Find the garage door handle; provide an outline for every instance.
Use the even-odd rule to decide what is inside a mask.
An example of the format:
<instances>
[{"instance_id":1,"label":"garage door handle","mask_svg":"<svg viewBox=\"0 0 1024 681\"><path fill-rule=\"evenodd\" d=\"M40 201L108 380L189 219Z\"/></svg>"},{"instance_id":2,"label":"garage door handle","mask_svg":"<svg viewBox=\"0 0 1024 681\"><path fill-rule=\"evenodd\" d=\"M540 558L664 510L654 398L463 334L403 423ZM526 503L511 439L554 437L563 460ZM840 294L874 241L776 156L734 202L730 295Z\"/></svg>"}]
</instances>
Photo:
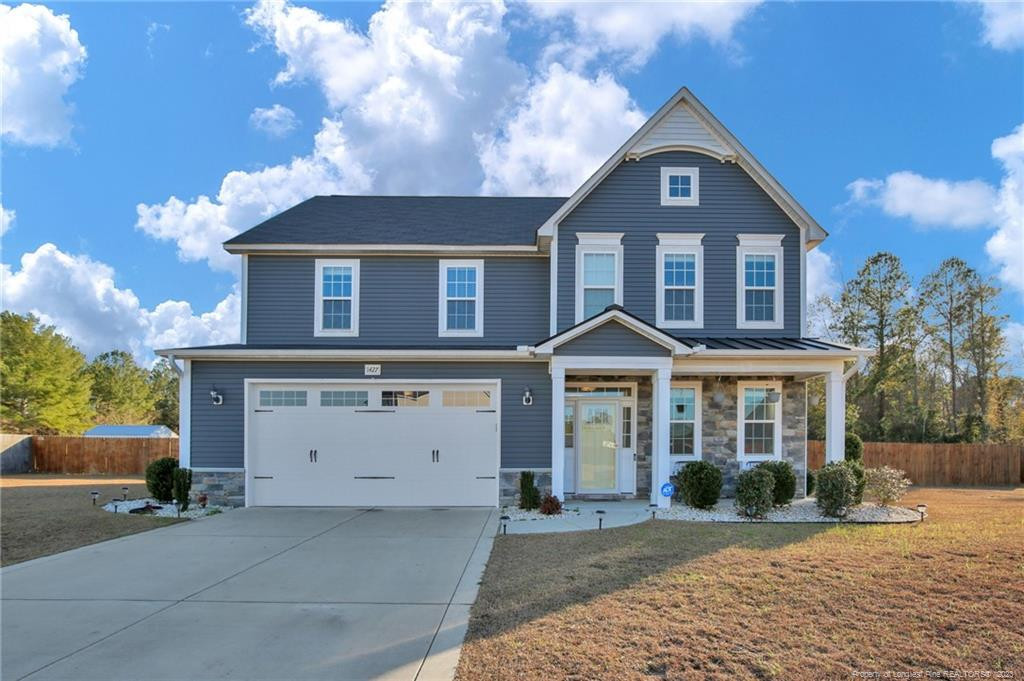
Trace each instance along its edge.
<instances>
[{"instance_id":1,"label":"garage door handle","mask_svg":"<svg viewBox=\"0 0 1024 681\"><path fill-rule=\"evenodd\" d=\"M318 461L318 450L314 449L313 452L313 457L314 463L317 463Z\"/></svg>"},{"instance_id":2,"label":"garage door handle","mask_svg":"<svg viewBox=\"0 0 1024 681\"><path fill-rule=\"evenodd\" d=\"M313 449L309 450L309 460L312 464L313 461Z\"/></svg>"}]
</instances>

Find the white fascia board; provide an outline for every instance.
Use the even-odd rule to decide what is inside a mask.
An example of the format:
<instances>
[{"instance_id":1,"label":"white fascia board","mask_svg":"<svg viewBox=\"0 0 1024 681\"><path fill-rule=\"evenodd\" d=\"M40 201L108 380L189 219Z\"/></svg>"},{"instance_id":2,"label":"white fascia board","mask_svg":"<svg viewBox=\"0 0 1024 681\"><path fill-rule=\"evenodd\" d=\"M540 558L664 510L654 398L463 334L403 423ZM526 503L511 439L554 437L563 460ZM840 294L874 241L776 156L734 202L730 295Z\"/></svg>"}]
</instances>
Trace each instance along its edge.
<instances>
[{"instance_id":1,"label":"white fascia board","mask_svg":"<svg viewBox=\"0 0 1024 681\"><path fill-rule=\"evenodd\" d=\"M371 253L375 254L404 255L456 254L465 255L475 254L488 255L545 255L537 245L459 245L437 244L286 244L261 243L257 244L237 244L224 246L226 251L233 254L286 253L328 255L337 255Z\"/></svg>"},{"instance_id":2,"label":"white fascia board","mask_svg":"<svg viewBox=\"0 0 1024 681\"><path fill-rule=\"evenodd\" d=\"M156 354L163 356L173 356L184 359L229 360L260 360L311 361L361 361L374 359L403 360L443 361L534 360L527 348L516 350L467 350L455 349L433 350L351 350L342 348L320 349L246 349L177 349L157 350Z\"/></svg>"},{"instance_id":3,"label":"white fascia board","mask_svg":"<svg viewBox=\"0 0 1024 681\"><path fill-rule=\"evenodd\" d=\"M696 350L685 345L673 337L645 324L639 324L630 317L619 310L610 310L582 324L576 326L548 340L534 348L536 354L552 354L555 348L596 328L606 323L613 322L621 323L631 330L668 349L674 354L688 355Z\"/></svg>"},{"instance_id":4,"label":"white fascia board","mask_svg":"<svg viewBox=\"0 0 1024 681\"><path fill-rule=\"evenodd\" d=\"M639 129L550 217L538 230L538 236L551 236L562 219L578 205L620 163L627 158L628 151L681 102L685 102L691 113L714 135L721 139L724 145L736 153L727 159L705 149L692 149L723 160L732 160L738 163L802 230L807 230L807 243L812 246L824 240L828 234L795 199L756 159L739 141L687 88L683 87L671 98Z\"/></svg>"},{"instance_id":5,"label":"white fascia board","mask_svg":"<svg viewBox=\"0 0 1024 681\"><path fill-rule=\"evenodd\" d=\"M672 357L597 356L570 355L557 355L550 358L551 369L563 371L567 370L610 371L618 372L637 371L654 371L660 369L672 370Z\"/></svg>"},{"instance_id":6,"label":"white fascia board","mask_svg":"<svg viewBox=\"0 0 1024 681\"><path fill-rule=\"evenodd\" d=\"M783 357L765 358L705 357L702 352L700 356L688 358L677 358L673 364L673 374L678 376L695 375L730 375L775 376L797 374L824 374L836 371L841 371L845 364L844 358L787 358Z\"/></svg>"}]
</instances>

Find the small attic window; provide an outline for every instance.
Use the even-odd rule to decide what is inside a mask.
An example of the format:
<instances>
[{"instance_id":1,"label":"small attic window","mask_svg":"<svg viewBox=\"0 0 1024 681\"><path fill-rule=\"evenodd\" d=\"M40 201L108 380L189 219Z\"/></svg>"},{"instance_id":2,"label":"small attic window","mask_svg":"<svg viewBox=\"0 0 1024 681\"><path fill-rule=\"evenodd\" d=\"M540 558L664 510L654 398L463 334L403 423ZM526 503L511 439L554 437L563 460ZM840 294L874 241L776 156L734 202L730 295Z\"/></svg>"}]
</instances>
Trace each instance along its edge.
<instances>
[{"instance_id":1,"label":"small attic window","mask_svg":"<svg viewBox=\"0 0 1024 681\"><path fill-rule=\"evenodd\" d=\"M689 168L680 168L662 167L661 172L661 206L699 206L699 169L695 167Z\"/></svg>"}]
</instances>

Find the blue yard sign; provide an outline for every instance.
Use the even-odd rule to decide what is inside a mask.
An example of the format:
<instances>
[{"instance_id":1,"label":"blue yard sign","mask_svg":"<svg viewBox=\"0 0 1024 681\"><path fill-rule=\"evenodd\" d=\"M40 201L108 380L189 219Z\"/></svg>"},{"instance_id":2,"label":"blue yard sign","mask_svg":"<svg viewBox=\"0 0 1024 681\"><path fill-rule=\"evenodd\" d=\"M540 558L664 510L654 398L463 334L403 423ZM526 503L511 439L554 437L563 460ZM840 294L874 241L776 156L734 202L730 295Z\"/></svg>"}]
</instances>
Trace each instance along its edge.
<instances>
[{"instance_id":1,"label":"blue yard sign","mask_svg":"<svg viewBox=\"0 0 1024 681\"><path fill-rule=\"evenodd\" d=\"M675 491L675 486L671 483L666 483L661 486L661 492L662 496L667 497L672 497Z\"/></svg>"}]
</instances>

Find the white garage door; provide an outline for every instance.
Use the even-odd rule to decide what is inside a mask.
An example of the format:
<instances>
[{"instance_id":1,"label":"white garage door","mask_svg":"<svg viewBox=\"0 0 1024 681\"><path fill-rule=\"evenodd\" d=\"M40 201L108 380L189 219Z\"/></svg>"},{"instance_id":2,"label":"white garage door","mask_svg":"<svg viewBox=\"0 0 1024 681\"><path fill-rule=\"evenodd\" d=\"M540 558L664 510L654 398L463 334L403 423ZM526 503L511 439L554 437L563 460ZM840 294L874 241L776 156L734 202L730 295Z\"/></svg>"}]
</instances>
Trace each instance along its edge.
<instances>
[{"instance_id":1,"label":"white garage door","mask_svg":"<svg viewBox=\"0 0 1024 681\"><path fill-rule=\"evenodd\" d=\"M499 399L497 383L387 382L252 382L248 382L246 448L248 505L261 506L496 506L498 497Z\"/></svg>"}]
</instances>

